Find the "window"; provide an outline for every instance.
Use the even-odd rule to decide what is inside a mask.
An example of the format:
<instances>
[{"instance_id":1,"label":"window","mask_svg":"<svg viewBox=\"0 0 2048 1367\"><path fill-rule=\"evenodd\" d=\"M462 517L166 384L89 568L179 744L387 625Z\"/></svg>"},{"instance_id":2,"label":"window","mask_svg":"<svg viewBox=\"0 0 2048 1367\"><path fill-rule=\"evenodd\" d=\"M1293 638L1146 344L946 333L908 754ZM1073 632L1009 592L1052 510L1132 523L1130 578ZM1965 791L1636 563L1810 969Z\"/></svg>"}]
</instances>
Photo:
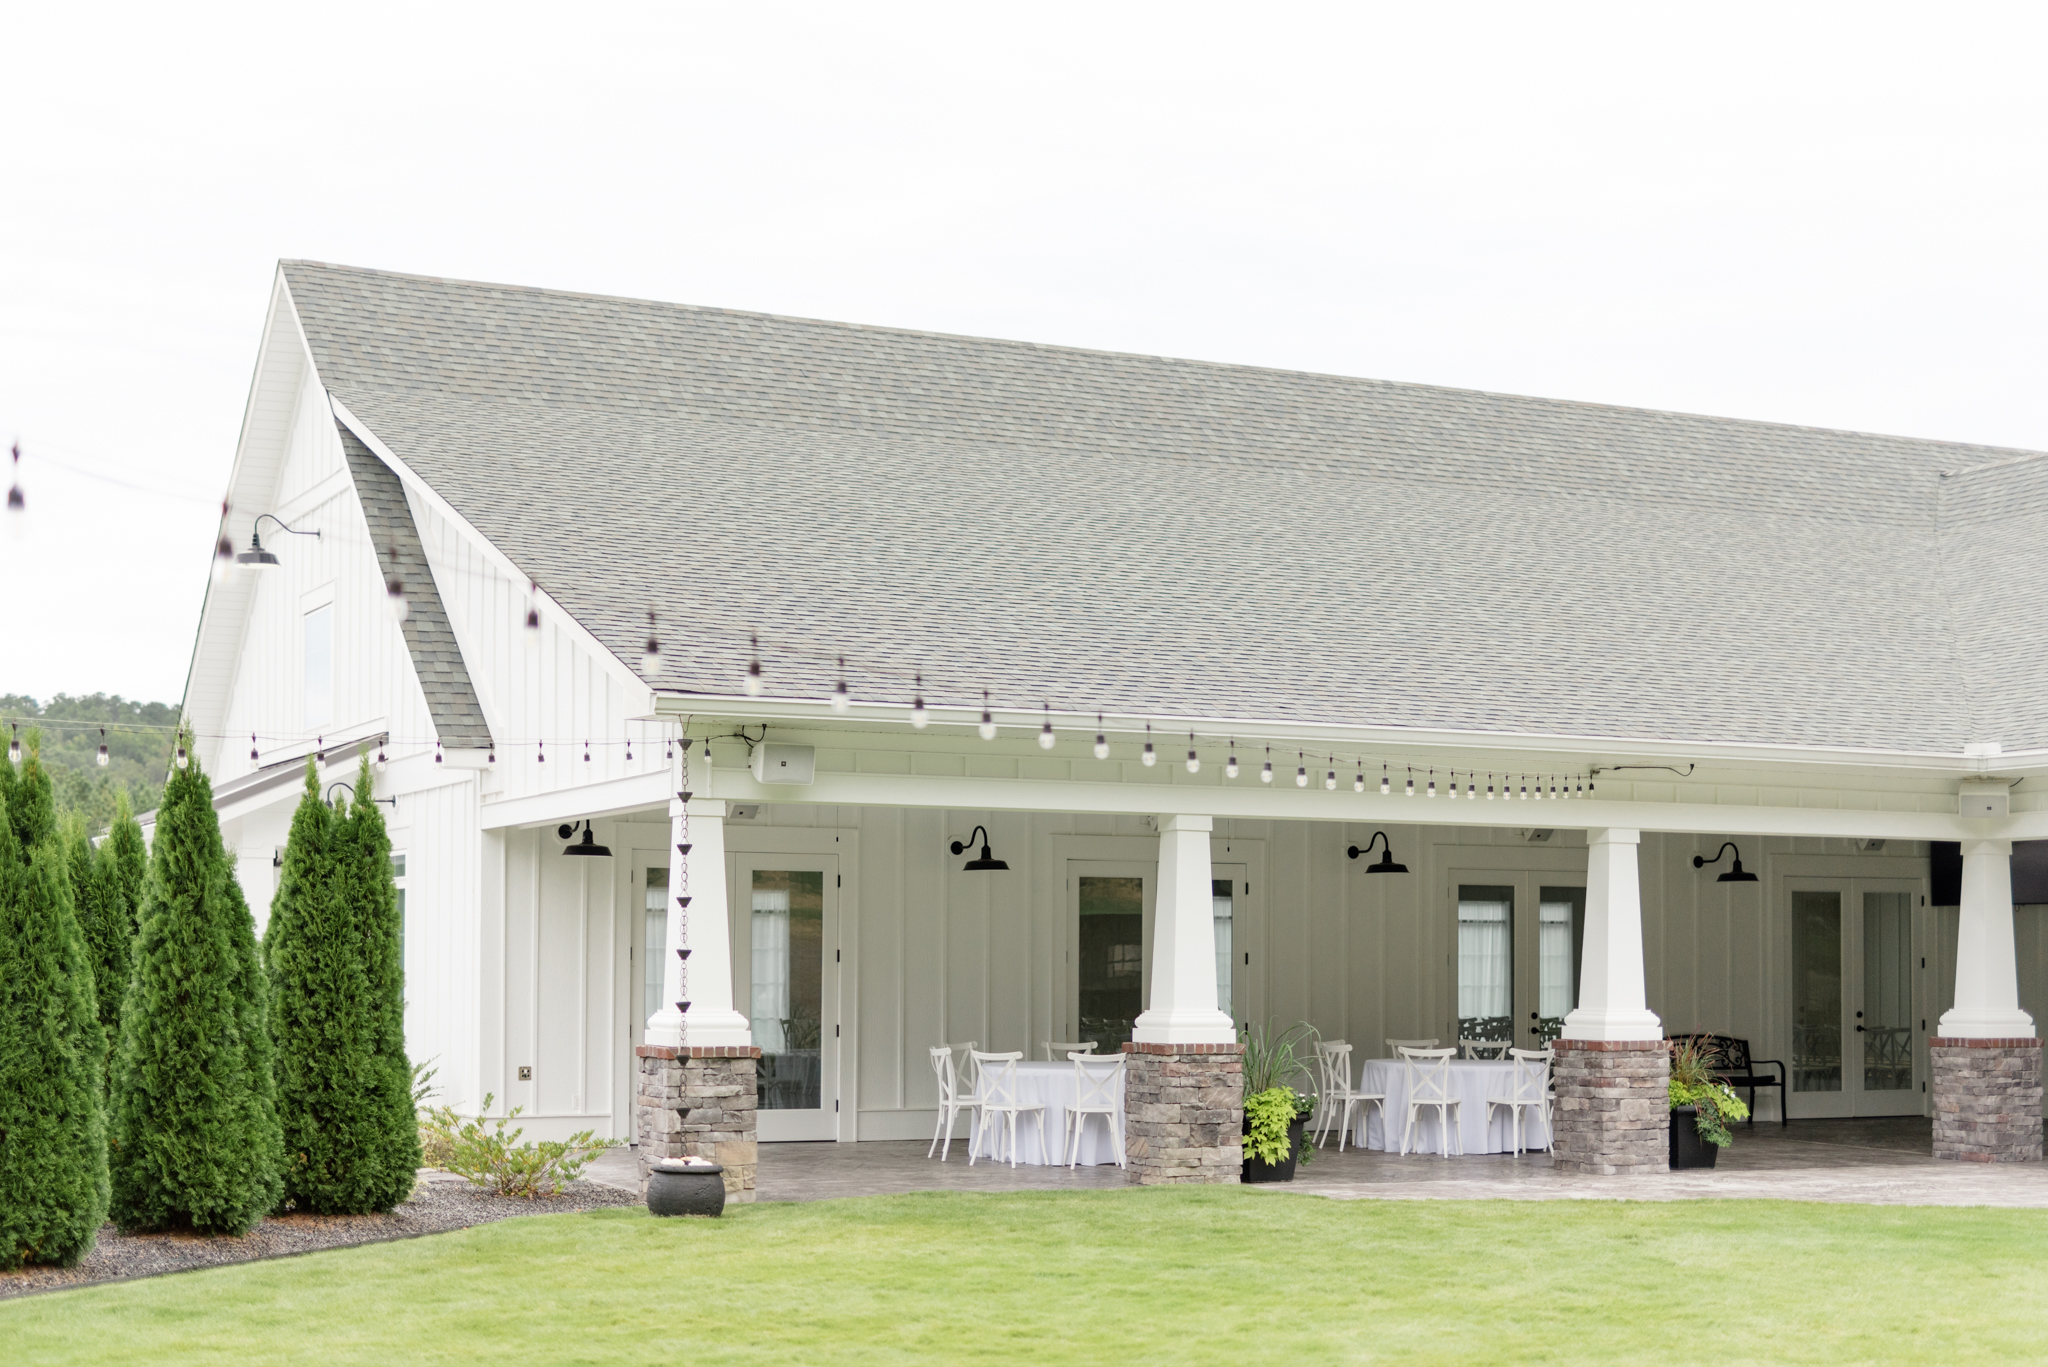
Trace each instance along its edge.
<instances>
[{"instance_id":1,"label":"window","mask_svg":"<svg viewBox=\"0 0 2048 1367\"><path fill-rule=\"evenodd\" d=\"M1233 954L1232 931L1233 904L1232 881L1228 879L1212 879L1213 918L1217 972L1217 1008L1225 1014L1232 1014L1232 976Z\"/></svg>"},{"instance_id":2,"label":"window","mask_svg":"<svg viewBox=\"0 0 2048 1367\"><path fill-rule=\"evenodd\" d=\"M667 1005L662 1000L667 947L667 899L669 871L664 865L646 868L644 892L643 1018L650 1017Z\"/></svg>"},{"instance_id":3,"label":"window","mask_svg":"<svg viewBox=\"0 0 2048 1367\"><path fill-rule=\"evenodd\" d=\"M1458 916L1458 1028L1460 1039L1509 1040L1514 1039L1511 1009L1513 953L1512 949L1513 887L1469 886L1459 887Z\"/></svg>"},{"instance_id":4,"label":"window","mask_svg":"<svg viewBox=\"0 0 2048 1367\"><path fill-rule=\"evenodd\" d=\"M390 860L395 888L396 904L400 924L401 938L400 966L402 971L405 964L405 950L407 926L406 906L407 898L406 855L402 853L392 853Z\"/></svg>"},{"instance_id":5,"label":"window","mask_svg":"<svg viewBox=\"0 0 2048 1367\"><path fill-rule=\"evenodd\" d=\"M330 724L334 718L332 604L327 604L304 614L304 725L309 729Z\"/></svg>"}]
</instances>

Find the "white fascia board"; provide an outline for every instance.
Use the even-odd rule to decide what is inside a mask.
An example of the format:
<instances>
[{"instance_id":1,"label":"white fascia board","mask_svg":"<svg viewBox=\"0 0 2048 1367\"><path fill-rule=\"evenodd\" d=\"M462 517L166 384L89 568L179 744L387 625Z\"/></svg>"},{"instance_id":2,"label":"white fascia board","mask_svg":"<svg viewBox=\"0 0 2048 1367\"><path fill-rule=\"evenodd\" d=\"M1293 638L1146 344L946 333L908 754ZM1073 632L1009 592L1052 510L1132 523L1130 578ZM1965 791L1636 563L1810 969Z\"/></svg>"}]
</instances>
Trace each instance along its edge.
<instances>
[{"instance_id":1,"label":"white fascia board","mask_svg":"<svg viewBox=\"0 0 2048 1367\"><path fill-rule=\"evenodd\" d=\"M384 443L330 391L327 396L335 416L400 477L402 484L458 530L510 583L535 582ZM646 683L542 588L537 595L541 605L626 693L629 717L651 717L655 711L655 693Z\"/></svg>"},{"instance_id":2,"label":"white fascia board","mask_svg":"<svg viewBox=\"0 0 2048 1367\"><path fill-rule=\"evenodd\" d=\"M482 808L481 826L486 830L539 826L570 820L599 819L657 807L665 814L672 797L670 772L665 770L497 801L486 800Z\"/></svg>"},{"instance_id":3,"label":"white fascia board","mask_svg":"<svg viewBox=\"0 0 2048 1367\"><path fill-rule=\"evenodd\" d=\"M1839 809L1580 800L1474 807L1468 800L1351 793L1346 785L1334 794L1317 787L1170 787L1166 785L866 774L820 774L811 785L761 785L746 770L720 766L698 794L728 801L1119 815L1191 815L1259 820L1342 822L1363 827L1389 824L1581 829L1612 828L1738 836L1796 836L1946 841L2005 837L2010 821L1969 820L1952 813L1912 813Z\"/></svg>"},{"instance_id":4,"label":"white fascia board","mask_svg":"<svg viewBox=\"0 0 2048 1367\"><path fill-rule=\"evenodd\" d=\"M1881 769L1960 776L2048 772L2048 751L2015 752L1985 759L1944 752L1626 738L1345 725L1278 720L1105 714L1100 730L1120 736L1143 734L1147 721L1163 753L1171 753L1176 733L1196 732L1208 746L1233 737L1244 753L1269 743L1280 749L1427 752L1457 751L1540 756L1529 763L1547 770L1569 756L1604 770L1616 761L1697 762L1856 770ZM748 724L778 722L815 731L908 727L909 704L855 703L844 714L833 710L828 700L760 699L737 695L656 693L653 710L662 718L704 717ZM994 708L991 718L1010 735L1037 733L1047 719L1045 711ZM933 728L962 728L969 736L981 718L979 706L930 706ZM1098 729L1095 713L1051 712L1054 729L1069 735L1091 735Z\"/></svg>"},{"instance_id":5,"label":"white fascia board","mask_svg":"<svg viewBox=\"0 0 2048 1367\"><path fill-rule=\"evenodd\" d=\"M249 503L243 483L252 426L261 396L272 381L272 359L277 346L277 329L289 324L306 374L318 379L309 348L292 304L280 264L277 268L226 489L225 498L232 507ZM203 735L218 731L219 717L196 718L191 713L193 687L203 653L219 632L232 637L232 655L238 656L254 586L230 580L227 592L217 593L211 574L213 546L209 544L209 573L180 709L180 720ZM225 513L215 537L228 534L228 519ZM227 666L231 678L235 670L232 660Z\"/></svg>"}]
</instances>

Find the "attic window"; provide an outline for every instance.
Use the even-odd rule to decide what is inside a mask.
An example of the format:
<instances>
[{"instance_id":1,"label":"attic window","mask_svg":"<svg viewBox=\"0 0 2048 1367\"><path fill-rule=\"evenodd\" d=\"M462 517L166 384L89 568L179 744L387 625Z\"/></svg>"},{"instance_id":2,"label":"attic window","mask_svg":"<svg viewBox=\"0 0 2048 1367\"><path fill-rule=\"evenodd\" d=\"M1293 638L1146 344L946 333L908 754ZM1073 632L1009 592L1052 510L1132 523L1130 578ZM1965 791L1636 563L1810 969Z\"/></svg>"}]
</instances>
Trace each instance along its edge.
<instances>
[{"instance_id":1,"label":"attic window","mask_svg":"<svg viewBox=\"0 0 2048 1367\"><path fill-rule=\"evenodd\" d=\"M331 724L334 714L333 681L333 608L331 602L304 614L304 726L309 729Z\"/></svg>"}]
</instances>

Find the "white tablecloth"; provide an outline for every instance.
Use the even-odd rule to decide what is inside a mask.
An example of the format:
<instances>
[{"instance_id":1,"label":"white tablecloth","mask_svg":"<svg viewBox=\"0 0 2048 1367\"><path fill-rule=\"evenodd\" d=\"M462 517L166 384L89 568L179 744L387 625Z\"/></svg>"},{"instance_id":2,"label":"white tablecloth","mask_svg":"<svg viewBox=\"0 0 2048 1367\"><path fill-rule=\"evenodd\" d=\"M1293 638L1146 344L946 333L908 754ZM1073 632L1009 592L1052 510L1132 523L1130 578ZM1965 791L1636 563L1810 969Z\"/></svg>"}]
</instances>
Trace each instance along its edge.
<instances>
[{"instance_id":1,"label":"white tablecloth","mask_svg":"<svg viewBox=\"0 0 2048 1367\"><path fill-rule=\"evenodd\" d=\"M1455 1109L1465 1154L1512 1152L1514 1145L1510 1108L1494 1108L1492 1123L1488 1123L1487 1097L1508 1097L1514 1093L1513 1061L1452 1060L1448 1064L1449 1094L1463 1103ZM1365 1120L1354 1119L1355 1141L1364 1147L1398 1153L1407 1116L1408 1081L1403 1060L1372 1059L1364 1061L1358 1091L1385 1095L1383 1127L1381 1106L1368 1104L1354 1110L1354 1117L1365 1111ZM1436 1106L1419 1111L1408 1152L1439 1153L1442 1148ZM1549 1147L1550 1139L1540 1108L1523 1107L1523 1148L1539 1150Z\"/></svg>"},{"instance_id":2,"label":"white tablecloth","mask_svg":"<svg viewBox=\"0 0 2048 1367\"><path fill-rule=\"evenodd\" d=\"M1044 1105L1044 1148L1040 1143L1037 1117L1026 1111L1016 1119L1017 1161L1021 1164L1066 1164L1066 1154L1062 1140L1068 1107L1077 1103L1079 1092L1073 1062L1023 1062L1016 1065L1015 1098L1022 1105ZM1108 1164L1116 1161L1109 1134L1110 1118L1091 1113L1084 1118L1078 1161L1080 1165ZM1007 1119L992 1116L993 1140L985 1134L979 1162L987 1159L991 1153L1000 1153L1003 1163L1009 1160ZM1116 1085L1118 1103L1122 1102L1122 1081Z\"/></svg>"}]
</instances>

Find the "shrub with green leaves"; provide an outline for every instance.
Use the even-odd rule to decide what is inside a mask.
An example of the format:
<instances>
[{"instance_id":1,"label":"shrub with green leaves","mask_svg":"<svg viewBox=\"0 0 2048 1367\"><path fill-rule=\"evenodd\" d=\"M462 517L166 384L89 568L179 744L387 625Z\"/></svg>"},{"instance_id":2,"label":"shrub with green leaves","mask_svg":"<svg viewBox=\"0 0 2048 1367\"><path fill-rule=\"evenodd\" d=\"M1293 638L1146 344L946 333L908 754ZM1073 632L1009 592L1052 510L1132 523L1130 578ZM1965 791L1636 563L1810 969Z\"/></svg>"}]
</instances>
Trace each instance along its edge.
<instances>
[{"instance_id":1,"label":"shrub with green leaves","mask_svg":"<svg viewBox=\"0 0 2048 1367\"><path fill-rule=\"evenodd\" d=\"M49 781L39 765L34 733L19 775L12 763L0 759L0 1267L37 1263L71 1265L90 1251L109 1202L103 1075L105 1046L96 1003L92 960L75 916L68 852L57 833Z\"/></svg>"},{"instance_id":2,"label":"shrub with green leaves","mask_svg":"<svg viewBox=\"0 0 2048 1367\"><path fill-rule=\"evenodd\" d=\"M114 1069L110 1155L114 1219L126 1229L190 1228L201 1232L240 1235L278 1203L281 1154L263 979L252 920L221 839L210 786L195 757L185 768L172 770L158 814Z\"/></svg>"},{"instance_id":3,"label":"shrub with green leaves","mask_svg":"<svg viewBox=\"0 0 2048 1367\"><path fill-rule=\"evenodd\" d=\"M1297 1094L1290 1087L1276 1086L1245 1097L1244 1110L1249 1129L1241 1140L1246 1158L1270 1164L1282 1163L1288 1158L1291 1147L1289 1129L1298 1114Z\"/></svg>"},{"instance_id":4,"label":"shrub with green leaves","mask_svg":"<svg viewBox=\"0 0 2048 1367\"><path fill-rule=\"evenodd\" d=\"M345 913L361 937L370 1015L370 1065L366 1083L374 1114L384 1184L375 1194L382 1210L403 1199L412 1191L421 1159L414 1072L406 1048L403 926L391 857L391 845L381 810L374 800L372 771L367 754L361 756L355 794L345 824L337 830L336 865Z\"/></svg>"},{"instance_id":5,"label":"shrub with green leaves","mask_svg":"<svg viewBox=\"0 0 2048 1367\"><path fill-rule=\"evenodd\" d=\"M506 1117L463 1117L447 1106L429 1109L422 1122L428 1148L441 1167L501 1196L532 1198L557 1195L565 1183L576 1179L591 1160L624 1141L594 1138L594 1130L581 1131L564 1141L520 1142L524 1128L505 1133L507 1127L524 1109L515 1107ZM486 1094L482 1109L487 1113L495 1096Z\"/></svg>"},{"instance_id":6,"label":"shrub with green leaves","mask_svg":"<svg viewBox=\"0 0 2048 1367\"><path fill-rule=\"evenodd\" d=\"M1692 1106L1696 1108L1696 1130L1704 1140L1724 1148L1733 1142L1727 1124L1748 1119L1749 1108L1721 1079L1715 1070L1721 1059L1710 1043L1702 1039L1684 1039L1674 1046L1668 1089L1670 1107Z\"/></svg>"}]
</instances>

